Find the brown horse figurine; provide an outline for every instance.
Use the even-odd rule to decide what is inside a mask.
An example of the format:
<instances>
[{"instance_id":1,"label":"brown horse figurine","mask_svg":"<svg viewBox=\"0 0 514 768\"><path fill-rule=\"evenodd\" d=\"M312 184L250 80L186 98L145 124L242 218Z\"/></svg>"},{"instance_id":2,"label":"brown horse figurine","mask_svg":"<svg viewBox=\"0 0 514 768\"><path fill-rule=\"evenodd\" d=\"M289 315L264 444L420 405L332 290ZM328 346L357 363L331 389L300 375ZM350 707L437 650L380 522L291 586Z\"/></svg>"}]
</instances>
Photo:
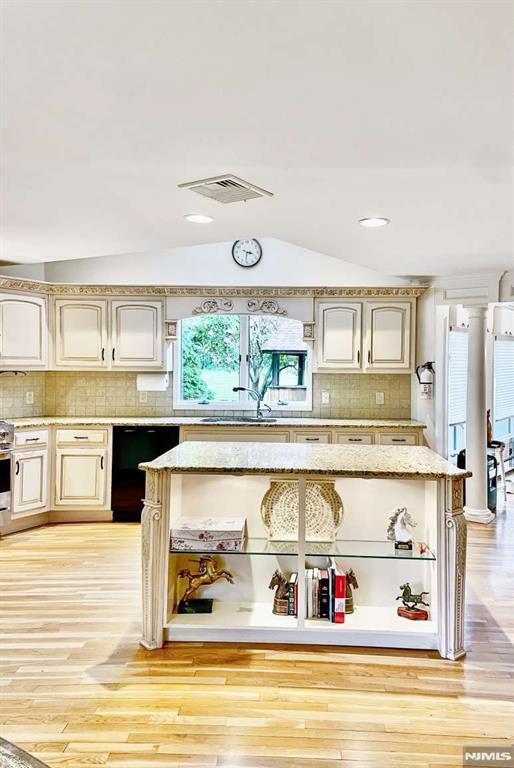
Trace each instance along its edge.
<instances>
[{"instance_id":1,"label":"brown horse figurine","mask_svg":"<svg viewBox=\"0 0 514 768\"><path fill-rule=\"evenodd\" d=\"M359 585L357 581L356 576L352 568L346 572L346 576L345 609L346 614L350 614L354 612L354 608L352 586L355 590L359 588Z\"/></svg>"},{"instance_id":2,"label":"brown horse figurine","mask_svg":"<svg viewBox=\"0 0 514 768\"><path fill-rule=\"evenodd\" d=\"M229 571L224 569L220 570L217 569L217 562L215 558L209 555L203 555L197 560L191 560L199 563L199 573L193 573L188 569L183 569L178 572L178 577L189 579L189 584L182 598L182 602L187 602L195 591L201 586L211 584L224 577L230 583L234 584L233 576Z\"/></svg>"},{"instance_id":3,"label":"brown horse figurine","mask_svg":"<svg viewBox=\"0 0 514 768\"><path fill-rule=\"evenodd\" d=\"M273 613L277 615L288 615L288 600L289 588L288 581L281 572L277 569L273 574L269 585L269 589L277 588L274 596Z\"/></svg>"}]
</instances>

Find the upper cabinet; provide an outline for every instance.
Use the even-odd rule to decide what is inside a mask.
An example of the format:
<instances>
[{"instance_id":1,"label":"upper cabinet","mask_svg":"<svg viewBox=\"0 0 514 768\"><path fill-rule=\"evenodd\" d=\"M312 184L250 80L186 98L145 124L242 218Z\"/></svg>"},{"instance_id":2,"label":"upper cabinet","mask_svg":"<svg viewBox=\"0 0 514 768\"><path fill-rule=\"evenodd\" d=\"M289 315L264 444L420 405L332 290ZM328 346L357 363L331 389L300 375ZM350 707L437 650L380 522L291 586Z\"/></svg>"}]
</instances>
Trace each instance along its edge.
<instances>
[{"instance_id":1,"label":"upper cabinet","mask_svg":"<svg viewBox=\"0 0 514 768\"><path fill-rule=\"evenodd\" d=\"M362 305L358 303L352 304L343 304L339 302L319 302L318 309L317 356L319 368L352 369L360 369L361 361L361 341Z\"/></svg>"},{"instance_id":2,"label":"upper cabinet","mask_svg":"<svg viewBox=\"0 0 514 768\"><path fill-rule=\"evenodd\" d=\"M367 370L374 369L397 369L401 370L410 368L410 346L411 302L383 303L366 302L366 353L365 366Z\"/></svg>"},{"instance_id":3,"label":"upper cabinet","mask_svg":"<svg viewBox=\"0 0 514 768\"><path fill-rule=\"evenodd\" d=\"M0 368L43 368L47 366L48 357L47 352L48 346L47 305L45 298L28 295L6 294L0 294Z\"/></svg>"},{"instance_id":4,"label":"upper cabinet","mask_svg":"<svg viewBox=\"0 0 514 768\"><path fill-rule=\"evenodd\" d=\"M107 325L107 300L78 300L56 299L55 304L55 362L57 366L106 368L106 351L108 342Z\"/></svg>"},{"instance_id":5,"label":"upper cabinet","mask_svg":"<svg viewBox=\"0 0 514 768\"><path fill-rule=\"evenodd\" d=\"M91 370L128 369L162 369L164 365L163 344L163 306L161 301L141 300L56 298L54 304L54 358L55 368L66 368Z\"/></svg>"},{"instance_id":6,"label":"upper cabinet","mask_svg":"<svg viewBox=\"0 0 514 768\"><path fill-rule=\"evenodd\" d=\"M163 360L162 308L162 302L121 301L115 300L111 302L112 330L112 367L161 367Z\"/></svg>"},{"instance_id":7,"label":"upper cabinet","mask_svg":"<svg viewBox=\"0 0 514 768\"><path fill-rule=\"evenodd\" d=\"M356 303L319 301L317 307L316 349L317 367L319 371L353 371L358 373L379 371L388 373L412 371L413 357L413 343L414 303L408 300L395 302L385 301L364 301Z\"/></svg>"}]
</instances>

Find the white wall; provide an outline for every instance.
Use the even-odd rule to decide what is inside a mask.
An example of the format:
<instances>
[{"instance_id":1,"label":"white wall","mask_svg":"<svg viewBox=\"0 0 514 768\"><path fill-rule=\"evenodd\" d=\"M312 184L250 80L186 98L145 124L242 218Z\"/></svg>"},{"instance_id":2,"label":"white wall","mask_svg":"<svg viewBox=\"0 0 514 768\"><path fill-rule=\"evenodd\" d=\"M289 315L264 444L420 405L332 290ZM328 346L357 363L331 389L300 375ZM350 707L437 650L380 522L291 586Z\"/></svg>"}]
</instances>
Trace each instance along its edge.
<instances>
[{"instance_id":1,"label":"white wall","mask_svg":"<svg viewBox=\"0 0 514 768\"><path fill-rule=\"evenodd\" d=\"M430 287L417 301L417 327L416 366L429 361L436 361L436 291ZM420 395L420 389L418 379L415 373L412 377L411 402L411 412L412 418L421 421L427 425L424 435L426 441L431 448L436 449L436 412L435 408L436 398L441 396L441 389L444 385L439 371L439 377L436 364L435 368L436 372L434 381L433 396L431 400L421 400Z\"/></svg>"},{"instance_id":2,"label":"white wall","mask_svg":"<svg viewBox=\"0 0 514 768\"><path fill-rule=\"evenodd\" d=\"M263 257L257 266L247 269L239 267L232 259L230 242L180 248L152 253L107 256L47 263L45 267L45 279L52 282L128 284L152 284L230 286L354 286L399 285L406 284L405 280L389 276L273 238L261 238Z\"/></svg>"}]
</instances>

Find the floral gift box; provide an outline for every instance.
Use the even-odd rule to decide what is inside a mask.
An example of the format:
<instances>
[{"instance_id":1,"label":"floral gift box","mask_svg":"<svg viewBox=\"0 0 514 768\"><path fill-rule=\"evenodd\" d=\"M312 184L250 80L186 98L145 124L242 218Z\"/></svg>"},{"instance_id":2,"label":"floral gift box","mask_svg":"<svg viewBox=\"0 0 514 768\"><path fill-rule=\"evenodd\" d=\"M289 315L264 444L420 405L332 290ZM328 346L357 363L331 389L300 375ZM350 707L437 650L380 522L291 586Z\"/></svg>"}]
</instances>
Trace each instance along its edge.
<instances>
[{"instance_id":1,"label":"floral gift box","mask_svg":"<svg viewBox=\"0 0 514 768\"><path fill-rule=\"evenodd\" d=\"M235 552L242 550L246 534L246 517L183 517L178 520L177 524L172 526L171 533L171 550L178 551Z\"/></svg>"}]
</instances>

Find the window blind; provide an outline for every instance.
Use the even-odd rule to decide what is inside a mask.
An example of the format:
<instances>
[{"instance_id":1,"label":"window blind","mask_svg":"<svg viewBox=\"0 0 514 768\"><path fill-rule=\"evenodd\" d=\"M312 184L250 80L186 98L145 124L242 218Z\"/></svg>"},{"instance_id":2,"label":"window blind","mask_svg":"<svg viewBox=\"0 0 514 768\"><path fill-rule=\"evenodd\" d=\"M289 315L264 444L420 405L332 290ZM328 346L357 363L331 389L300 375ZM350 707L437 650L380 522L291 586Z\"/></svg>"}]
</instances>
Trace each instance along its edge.
<instances>
[{"instance_id":1,"label":"window blind","mask_svg":"<svg viewBox=\"0 0 514 768\"><path fill-rule=\"evenodd\" d=\"M496 421L514 416L514 339L496 339L494 343L494 399L493 404L494 420Z\"/></svg>"},{"instance_id":2,"label":"window blind","mask_svg":"<svg viewBox=\"0 0 514 768\"><path fill-rule=\"evenodd\" d=\"M454 331L450 331L449 336L448 355L449 353L448 368L448 425L466 422L467 382L468 334L466 332Z\"/></svg>"}]
</instances>

